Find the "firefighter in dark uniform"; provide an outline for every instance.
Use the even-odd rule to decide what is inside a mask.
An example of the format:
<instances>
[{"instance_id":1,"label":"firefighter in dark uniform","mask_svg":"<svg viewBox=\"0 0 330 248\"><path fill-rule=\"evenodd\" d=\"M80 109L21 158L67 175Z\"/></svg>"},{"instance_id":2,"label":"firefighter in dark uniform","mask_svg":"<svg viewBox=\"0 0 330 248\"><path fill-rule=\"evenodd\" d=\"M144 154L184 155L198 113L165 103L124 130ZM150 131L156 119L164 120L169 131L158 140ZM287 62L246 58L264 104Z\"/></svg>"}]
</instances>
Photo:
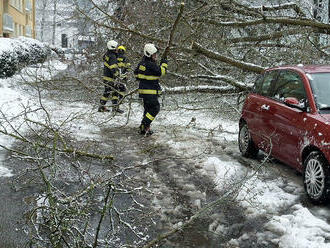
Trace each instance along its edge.
<instances>
[{"instance_id":1,"label":"firefighter in dark uniform","mask_svg":"<svg viewBox=\"0 0 330 248\"><path fill-rule=\"evenodd\" d=\"M130 69L131 65L128 60L126 56L126 49L125 47L121 45L122 46L118 46L118 56L117 54L118 67L120 71L121 77L125 82L127 79L127 73Z\"/></svg>"},{"instance_id":2,"label":"firefighter in dark uniform","mask_svg":"<svg viewBox=\"0 0 330 248\"><path fill-rule=\"evenodd\" d=\"M117 78L119 74L117 59L117 48L118 44L115 40L111 40L107 42L107 47L108 49L106 53L103 57L104 63L104 67L103 80L105 87L103 95L100 100L100 105L98 109L99 112L109 112L109 111L105 106L108 100L111 93L112 91L112 103L115 104L118 102L118 98L115 94L117 86L116 81Z\"/></svg>"},{"instance_id":3,"label":"firefighter in dark uniform","mask_svg":"<svg viewBox=\"0 0 330 248\"><path fill-rule=\"evenodd\" d=\"M116 104L118 103L118 100L122 99L127 89L126 87L128 71L129 71L131 65L128 61L127 57L126 56L126 49L123 45L119 46L118 47L117 61L119 73L119 79L116 86L117 92L114 92L113 97L118 99L113 99L113 101L117 101ZM117 112L123 113L123 111L119 109L119 106L115 106Z\"/></svg>"},{"instance_id":4,"label":"firefighter in dark uniform","mask_svg":"<svg viewBox=\"0 0 330 248\"><path fill-rule=\"evenodd\" d=\"M149 43L144 46L144 55L142 60L134 71L135 76L139 82L139 97L143 99L144 111L143 118L140 127L140 134L146 135L150 135L153 133L150 129L151 122L153 121L160 110L160 104L158 98L161 94L161 88L159 84L159 78L166 74L167 68L167 59L162 59L159 66L156 62L158 49L156 48L154 44Z\"/></svg>"}]
</instances>

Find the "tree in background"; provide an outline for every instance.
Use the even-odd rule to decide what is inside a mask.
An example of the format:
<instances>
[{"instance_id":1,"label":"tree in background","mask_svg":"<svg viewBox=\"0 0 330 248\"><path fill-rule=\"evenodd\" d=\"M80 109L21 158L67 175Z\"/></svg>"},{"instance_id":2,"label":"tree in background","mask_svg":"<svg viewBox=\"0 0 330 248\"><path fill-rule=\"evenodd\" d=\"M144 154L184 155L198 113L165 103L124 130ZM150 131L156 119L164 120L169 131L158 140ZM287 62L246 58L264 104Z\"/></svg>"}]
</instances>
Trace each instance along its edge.
<instances>
[{"instance_id":1,"label":"tree in background","mask_svg":"<svg viewBox=\"0 0 330 248\"><path fill-rule=\"evenodd\" d=\"M69 61L68 75L53 75L51 80L43 77L37 78L32 85L38 94L40 107L28 106L23 110L24 122L29 128L26 135L21 134L21 124L17 127L12 125L9 118L3 113L1 133L15 138L23 144L16 149L7 148L20 159L28 161L31 173L36 171L33 177L27 172L24 176L26 181L41 175L43 193L34 200L41 205L34 206L28 214L30 225L30 231L34 247L109 247L118 241L133 245L136 240L146 247L150 247L178 232L204 214L204 210L214 208L221 202L230 201L232 196L225 194L216 201L200 211L189 213L189 220L166 233L151 237L142 236L138 230L148 225L144 220L153 221L141 203L149 199L143 199L144 182L138 182L131 175L141 170L141 165L121 167L109 162L115 158L107 153L115 150L109 144L116 141L116 135L106 136L108 144L96 140L78 140L70 130L72 123L85 117L85 111L70 115L60 123L53 120L44 104L50 98L56 98L72 103L79 101L89 104L97 102L99 95L96 82L101 81L101 60L107 40L115 39L126 46L133 65L141 58L143 45L148 42L156 43L160 49L160 56L168 52L169 64L169 76L163 83L168 89L168 93L175 92L180 93L179 97L192 97L186 93L192 90L201 92L206 90L212 93L235 92L248 90L254 77L266 67L291 63L326 63L328 59L328 48L326 42L330 28L329 24L319 22L315 17L308 1L300 1L296 3L279 1L270 4L266 1L198 0L187 1L184 5L175 1L125 0L110 1L103 0L81 1L75 0L70 11L74 23L92 23L88 34L95 37L96 44L84 53L89 59L74 67L78 60ZM132 212L139 212L144 218L136 230L136 219L130 217ZM155 152L154 157L150 157L151 163L161 169L161 160ZM135 238L118 240L119 235L128 233ZM44 117L37 120L31 117L38 112L42 112ZM154 149L162 149L147 146L144 152L154 153ZM190 86L183 91L173 86ZM73 180L67 184L61 183L68 178ZM194 106L203 104L192 99ZM54 2L43 2L49 4L51 11ZM231 193L235 194L241 184L234 189ZM190 125L197 120L193 116ZM183 220L187 220L187 212ZM128 245L124 247L136 247Z\"/></svg>"},{"instance_id":2,"label":"tree in background","mask_svg":"<svg viewBox=\"0 0 330 248\"><path fill-rule=\"evenodd\" d=\"M176 28L169 55L171 66L170 70L171 80L166 81L166 86L183 85L198 85L207 83L207 85L230 85L239 90L247 89L241 82L247 83L251 82L251 76L258 74L266 67L284 64L313 63L325 63L328 58L328 46L323 40L327 40L330 28L329 24L319 22L317 16L313 15L308 1L287 2L277 1L270 3L266 1L254 1L244 2L224 0L210 1L193 0L186 3L180 20ZM112 1L113 5L106 5L107 1L92 1L94 11L87 13L80 9L80 13L93 22L96 28L95 32L100 36L118 38L129 47L135 60L140 55L144 43L151 42L156 43L163 51L167 45L172 28L179 11L179 7L176 1L136 1L132 0L120 1ZM314 38L322 36L323 43Z\"/></svg>"}]
</instances>

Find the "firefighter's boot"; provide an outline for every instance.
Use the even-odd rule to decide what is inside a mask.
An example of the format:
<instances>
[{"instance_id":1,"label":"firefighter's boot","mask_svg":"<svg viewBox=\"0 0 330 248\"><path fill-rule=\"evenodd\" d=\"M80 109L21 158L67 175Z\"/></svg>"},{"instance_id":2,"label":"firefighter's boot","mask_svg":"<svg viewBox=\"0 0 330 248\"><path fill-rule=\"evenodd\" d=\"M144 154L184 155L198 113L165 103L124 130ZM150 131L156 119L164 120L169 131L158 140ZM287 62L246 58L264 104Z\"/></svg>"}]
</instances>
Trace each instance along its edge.
<instances>
[{"instance_id":1,"label":"firefighter's boot","mask_svg":"<svg viewBox=\"0 0 330 248\"><path fill-rule=\"evenodd\" d=\"M98 112L109 112L109 108L108 110L104 105L100 105L98 109Z\"/></svg>"},{"instance_id":2,"label":"firefighter's boot","mask_svg":"<svg viewBox=\"0 0 330 248\"><path fill-rule=\"evenodd\" d=\"M148 128L146 128L145 132L145 136L149 136L153 134L154 133L150 128L149 126Z\"/></svg>"},{"instance_id":3,"label":"firefighter's boot","mask_svg":"<svg viewBox=\"0 0 330 248\"><path fill-rule=\"evenodd\" d=\"M149 127L145 127L144 123L143 125L142 123L139 128L140 130L140 134L142 135L149 136L153 134L153 131L149 129L151 128Z\"/></svg>"},{"instance_id":4,"label":"firefighter's boot","mask_svg":"<svg viewBox=\"0 0 330 248\"><path fill-rule=\"evenodd\" d=\"M144 124L141 124L139 127L139 132L141 135L145 135L146 131L145 133L145 129Z\"/></svg>"}]
</instances>

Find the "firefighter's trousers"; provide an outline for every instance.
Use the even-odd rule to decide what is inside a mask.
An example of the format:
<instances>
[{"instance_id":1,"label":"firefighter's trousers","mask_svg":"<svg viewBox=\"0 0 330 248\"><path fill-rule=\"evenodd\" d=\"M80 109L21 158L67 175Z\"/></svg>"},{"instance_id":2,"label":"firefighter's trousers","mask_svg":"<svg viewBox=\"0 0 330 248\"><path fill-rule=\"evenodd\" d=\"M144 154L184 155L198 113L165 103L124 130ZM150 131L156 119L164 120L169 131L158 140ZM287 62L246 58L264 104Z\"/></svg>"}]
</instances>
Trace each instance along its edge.
<instances>
[{"instance_id":1,"label":"firefighter's trousers","mask_svg":"<svg viewBox=\"0 0 330 248\"><path fill-rule=\"evenodd\" d=\"M103 95L100 100L100 103L101 105L105 105L109 99L110 94L111 94L111 98L112 104L116 105L121 98L122 98L126 90L126 86L125 85L121 83L104 81L105 88L104 91Z\"/></svg>"},{"instance_id":2,"label":"firefighter's trousers","mask_svg":"<svg viewBox=\"0 0 330 248\"><path fill-rule=\"evenodd\" d=\"M143 124L145 128L150 127L151 122L153 121L159 112L160 110L160 104L158 100L158 96L156 95L151 95L149 96L145 96L141 97L143 98L144 111L143 118L141 124L142 126Z\"/></svg>"}]
</instances>

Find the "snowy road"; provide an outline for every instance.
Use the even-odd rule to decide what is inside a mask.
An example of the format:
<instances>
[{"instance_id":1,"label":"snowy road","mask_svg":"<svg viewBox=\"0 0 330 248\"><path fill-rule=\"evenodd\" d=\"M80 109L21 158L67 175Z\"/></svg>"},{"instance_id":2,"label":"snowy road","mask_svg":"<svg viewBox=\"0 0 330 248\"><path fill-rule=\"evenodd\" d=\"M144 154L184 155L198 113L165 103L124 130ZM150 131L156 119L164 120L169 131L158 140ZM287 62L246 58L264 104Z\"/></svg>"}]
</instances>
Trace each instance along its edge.
<instances>
[{"instance_id":1,"label":"snowy road","mask_svg":"<svg viewBox=\"0 0 330 248\"><path fill-rule=\"evenodd\" d=\"M112 152L116 158L115 163L119 168L134 167L127 176L144 189L139 196L146 212L150 214L148 229L143 229L143 223L138 223L136 227L141 229L141 239L145 237L153 238L158 235L151 230L170 230L183 224L191 217L208 204L218 200L217 206L202 215L190 226L167 240L163 247L220 247L238 247L325 248L330 247L330 206L313 206L307 200L304 193L301 176L287 166L276 161L263 163L263 155L259 154L258 160L250 160L241 157L237 147L238 114L233 107L235 103L230 98L207 95L203 104L197 106L191 98L182 99L175 96L166 97L165 105L152 126L156 132L152 137L145 138L138 135L137 130L142 112L141 106L134 101L129 118L125 115L113 117L109 114L95 113L95 107L85 102L72 103L54 98L44 103L55 121L61 121L71 114L83 112L84 116L75 120L70 126L78 141L95 140L102 142L105 148ZM1 106L4 113L15 112L20 114L19 104L37 100L14 88L13 78L0 81L5 97ZM5 150L0 150L0 176L18 176L19 169L6 164ZM1 145L11 144L12 140L0 135ZM194 95L195 99L206 95ZM125 103L124 107L127 112L129 106Z\"/></svg>"}]
</instances>

